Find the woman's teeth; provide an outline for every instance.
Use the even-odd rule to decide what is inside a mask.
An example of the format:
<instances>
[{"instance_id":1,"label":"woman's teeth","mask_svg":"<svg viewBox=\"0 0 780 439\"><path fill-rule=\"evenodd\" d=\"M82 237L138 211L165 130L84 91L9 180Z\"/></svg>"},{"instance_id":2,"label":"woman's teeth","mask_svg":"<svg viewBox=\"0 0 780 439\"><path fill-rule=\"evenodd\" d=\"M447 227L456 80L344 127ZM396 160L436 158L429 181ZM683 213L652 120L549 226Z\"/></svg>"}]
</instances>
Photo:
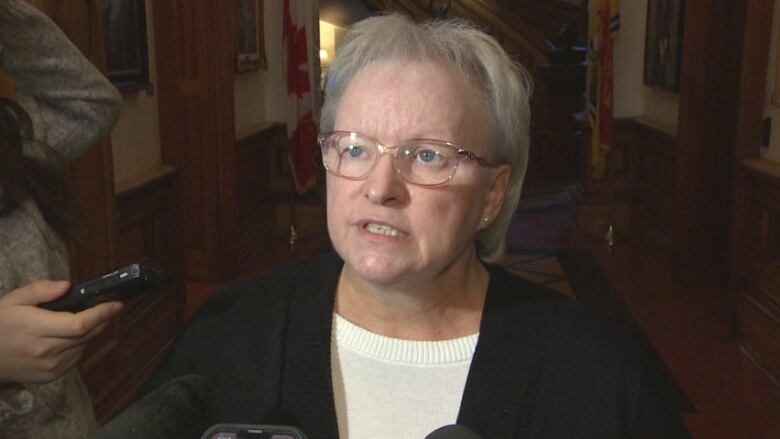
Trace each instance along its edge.
<instances>
[{"instance_id":1,"label":"woman's teeth","mask_svg":"<svg viewBox=\"0 0 780 439\"><path fill-rule=\"evenodd\" d=\"M369 232L375 234L387 236L391 236L393 237L398 236L399 232L395 229L389 226L385 225L374 224L368 223L363 227Z\"/></svg>"}]
</instances>

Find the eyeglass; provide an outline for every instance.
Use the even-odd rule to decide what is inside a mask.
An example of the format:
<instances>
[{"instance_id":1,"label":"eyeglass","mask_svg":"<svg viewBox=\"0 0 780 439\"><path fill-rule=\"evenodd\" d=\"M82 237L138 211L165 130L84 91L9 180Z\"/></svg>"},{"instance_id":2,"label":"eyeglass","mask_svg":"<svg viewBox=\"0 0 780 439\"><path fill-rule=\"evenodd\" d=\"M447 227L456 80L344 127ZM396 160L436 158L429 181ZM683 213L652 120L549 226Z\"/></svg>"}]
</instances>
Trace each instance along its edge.
<instances>
[{"instance_id":1,"label":"eyeglass","mask_svg":"<svg viewBox=\"0 0 780 439\"><path fill-rule=\"evenodd\" d=\"M323 163L327 171L337 176L350 180L361 180L366 179L375 166L381 156L392 149L396 150L394 163L396 170L405 181L419 186L430 187L444 185L452 179L461 161L466 158L486 167L498 167L493 164L471 152L450 142L433 139L411 139L395 146L384 146L374 139L356 132L344 131L336 131L319 135L318 142L323 152Z\"/></svg>"}]
</instances>

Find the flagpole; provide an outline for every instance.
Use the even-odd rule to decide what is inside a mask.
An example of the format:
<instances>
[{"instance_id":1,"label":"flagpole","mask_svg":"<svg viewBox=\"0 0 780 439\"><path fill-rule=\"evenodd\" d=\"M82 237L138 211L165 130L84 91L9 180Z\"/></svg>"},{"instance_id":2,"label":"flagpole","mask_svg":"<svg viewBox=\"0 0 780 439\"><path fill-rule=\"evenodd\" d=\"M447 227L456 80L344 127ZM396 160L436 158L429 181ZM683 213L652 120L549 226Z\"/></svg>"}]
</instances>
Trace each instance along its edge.
<instances>
[{"instance_id":1,"label":"flagpole","mask_svg":"<svg viewBox=\"0 0 780 439\"><path fill-rule=\"evenodd\" d=\"M298 195L297 190L295 186L294 175L293 175L291 180L292 186L292 193L290 201L289 230L288 240L290 248L290 252L294 253L296 244L301 238L295 227L296 219L296 207L298 199Z\"/></svg>"},{"instance_id":2,"label":"flagpole","mask_svg":"<svg viewBox=\"0 0 780 439\"><path fill-rule=\"evenodd\" d=\"M604 235L603 240L608 244L608 254L612 254L614 246L616 242L616 232L614 226L614 192L613 169L610 160L612 149L610 148L605 157L607 169L608 199L608 208L607 229Z\"/></svg>"}]
</instances>

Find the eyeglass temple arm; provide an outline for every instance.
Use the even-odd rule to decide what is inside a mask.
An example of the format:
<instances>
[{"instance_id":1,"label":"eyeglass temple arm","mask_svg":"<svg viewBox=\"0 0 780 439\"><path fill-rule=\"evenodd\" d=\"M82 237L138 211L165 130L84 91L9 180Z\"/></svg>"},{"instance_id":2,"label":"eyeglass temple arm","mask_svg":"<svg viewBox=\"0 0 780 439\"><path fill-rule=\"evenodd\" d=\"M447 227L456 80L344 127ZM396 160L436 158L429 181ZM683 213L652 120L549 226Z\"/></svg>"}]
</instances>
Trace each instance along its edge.
<instances>
[{"instance_id":1,"label":"eyeglass temple arm","mask_svg":"<svg viewBox=\"0 0 780 439\"><path fill-rule=\"evenodd\" d=\"M468 150L462 149L458 149L458 154L476 162L483 166L490 167L498 167L498 164L494 164L478 156L472 152Z\"/></svg>"}]
</instances>

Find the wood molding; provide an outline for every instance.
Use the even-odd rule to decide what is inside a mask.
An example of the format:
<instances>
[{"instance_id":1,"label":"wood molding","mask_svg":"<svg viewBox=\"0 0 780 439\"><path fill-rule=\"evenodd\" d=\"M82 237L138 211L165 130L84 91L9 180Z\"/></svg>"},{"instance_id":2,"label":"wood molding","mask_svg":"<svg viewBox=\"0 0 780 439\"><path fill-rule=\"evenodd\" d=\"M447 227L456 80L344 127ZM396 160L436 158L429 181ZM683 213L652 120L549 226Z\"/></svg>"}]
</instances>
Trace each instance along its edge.
<instances>
[{"instance_id":1,"label":"wood molding","mask_svg":"<svg viewBox=\"0 0 780 439\"><path fill-rule=\"evenodd\" d=\"M747 223L740 229L745 232L739 237L742 242L741 255L744 259L739 292L737 314L739 341L746 351L766 370L772 375L776 382L780 382L780 165L762 160L751 160L743 163L745 191L748 195L745 205L747 210L744 214Z\"/></svg>"}]
</instances>

